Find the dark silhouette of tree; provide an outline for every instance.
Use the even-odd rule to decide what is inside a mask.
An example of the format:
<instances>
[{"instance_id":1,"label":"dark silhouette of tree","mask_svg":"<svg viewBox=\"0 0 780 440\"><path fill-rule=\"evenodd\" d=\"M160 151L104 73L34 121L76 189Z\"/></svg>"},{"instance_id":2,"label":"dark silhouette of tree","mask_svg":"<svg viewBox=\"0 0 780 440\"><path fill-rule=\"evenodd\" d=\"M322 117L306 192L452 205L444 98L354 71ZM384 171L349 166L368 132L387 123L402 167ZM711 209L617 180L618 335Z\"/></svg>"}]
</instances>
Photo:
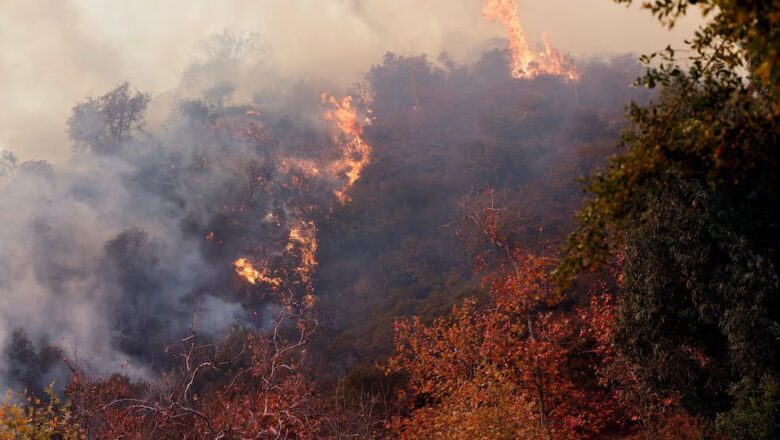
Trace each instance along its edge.
<instances>
[{"instance_id":1,"label":"dark silhouette of tree","mask_svg":"<svg viewBox=\"0 0 780 440\"><path fill-rule=\"evenodd\" d=\"M90 98L74 107L68 122L70 137L76 149L87 149L96 154L112 154L118 152L122 144L143 131L144 123L144 115L150 99L150 95L144 93L131 91L129 84L125 82L113 90L97 98Z\"/></svg>"}]
</instances>

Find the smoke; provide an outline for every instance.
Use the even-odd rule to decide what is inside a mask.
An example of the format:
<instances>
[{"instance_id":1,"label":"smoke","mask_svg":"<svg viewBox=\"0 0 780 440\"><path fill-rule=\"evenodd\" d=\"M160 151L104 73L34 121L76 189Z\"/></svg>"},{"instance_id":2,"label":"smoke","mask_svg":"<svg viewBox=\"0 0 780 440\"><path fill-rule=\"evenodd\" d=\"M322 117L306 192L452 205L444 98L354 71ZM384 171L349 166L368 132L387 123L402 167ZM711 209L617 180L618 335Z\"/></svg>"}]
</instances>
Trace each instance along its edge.
<instances>
[{"instance_id":1,"label":"smoke","mask_svg":"<svg viewBox=\"0 0 780 440\"><path fill-rule=\"evenodd\" d=\"M0 373L3 384L36 388L52 377L61 376L50 354L58 351L80 367L103 373L121 370L142 378L167 365L163 354L166 344L195 330L206 338L219 338L234 325L262 327L267 323L271 289L283 288L298 296L311 295L317 248L315 215L349 199L347 193L369 161L370 148L362 139L363 97L334 98L304 83L284 80L266 64L265 49L254 36L221 32L203 42L203 54L186 68L173 92L169 114L158 127L150 127L146 119L150 97L124 83L101 96L91 96L74 106L67 123L74 153L68 162L54 167L45 162L21 161L7 151L1 158L0 229L0 347L6 362ZM279 283L243 283L233 272L235 258L260 264Z\"/></svg>"},{"instance_id":2,"label":"smoke","mask_svg":"<svg viewBox=\"0 0 780 440\"><path fill-rule=\"evenodd\" d=\"M0 247L0 346L7 347L13 331L21 329L42 348L52 344L59 346L65 355L102 371L118 371L122 366L139 375L145 375L149 365L144 360L163 351L163 337L184 333L198 301L193 289L212 277L214 272L201 256L198 240L180 230L181 217L174 214L169 201L136 188L127 180L137 173L139 169L118 158L103 159L84 154L77 156L69 167L41 170L22 164L0 192L1 213ZM233 302L219 298L220 292L210 291L203 308L206 322L220 321L230 323L243 317L243 311Z\"/></svg>"},{"instance_id":3,"label":"smoke","mask_svg":"<svg viewBox=\"0 0 780 440\"><path fill-rule=\"evenodd\" d=\"M256 34L268 49L265 62L290 81L327 82L326 90L346 86L360 79L361 74L387 51L405 55L427 54L433 58L446 51L456 62L474 62L485 48L503 47L504 28L481 18L482 0L288 0L167 1L165 9L152 0L125 2L99 2L84 0L40 1L4 0L0 18L0 93L5 107L0 114L0 149L11 150L24 159L46 157L59 164L69 157L65 123L72 104L87 95L100 93L126 80L161 101L151 107L149 119L162 119L169 107L170 91L179 85L185 66L202 51L202 40L225 29ZM634 7L628 10L607 0L518 0L524 27L532 41L538 41L543 33L548 33L555 48L581 58L595 54L632 52L643 53L663 48L668 43L678 47L700 21L694 18L680 24L671 32L661 29L649 14ZM265 75L248 78L249 84L266 81Z\"/></svg>"},{"instance_id":4,"label":"smoke","mask_svg":"<svg viewBox=\"0 0 780 440\"><path fill-rule=\"evenodd\" d=\"M313 351L325 366L319 370L337 377L356 363L369 366L393 350L393 321L399 316L418 316L427 321L447 312L465 296L480 296L479 279L473 275L469 248L457 235L463 197L491 187L505 212L513 217L512 240L538 252L554 250L571 227L572 214L584 197L576 180L613 153L623 124L625 104L631 100L644 103L653 95L647 90L628 86L643 70L632 55L576 60L582 78L575 82L553 75L540 75L528 80L511 77L511 60L508 51L485 51L477 62L463 65L445 57L434 60L421 56L408 57L390 54L370 69L365 78L372 93L372 124L365 129L366 139L373 147L372 163L350 193L353 200L321 223L317 289L321 313L319 338Z\"/></svg>"},{"instance_id":5,"label":"smoke","mask_svg":"<svg viewBox=\"0 0 780 440\"><path fill-rule=\"evenodd\" d=\"M298 296L309 295L319 283L332 334L349 331L376 308L376 303L360 309L366 298L396 295L402 288L386 274L410 254L435 273L463 269L451 236L438 227L451 220L456 198L474 188L489 185L507 189L522 186L583 144L615 136L623 105L630 99L646 99L648 94L627 88L639 67L626 59L580 61L582 80L571 84L551 75L520 81L510 77L502 29L484 22L479 1L287 1L185 2L159 10L147 2L103 3L73 1L44 3L11 2L0 21L0 57L0 72L9 74L0 89L11 111L0 113L1 142L24 158L52 157L54 164L0 156L0 350L6 362L0 363L0 385L35 387L64 374L53 346L78 365L102 373L121 370L140 378L166 367L164 345L193 331L218 339L234 325L262 327L276 306L268 297L274 283L248 283L235 274L240 257L261 275L280 280ZM458 275L436 287L420 285L423 275L397 274L419 303ZM39 41L57 42L40 50L22 42L19 23L24 19ZM19 64L23 53L32 57Z\"/></svg>"}]
</instances>

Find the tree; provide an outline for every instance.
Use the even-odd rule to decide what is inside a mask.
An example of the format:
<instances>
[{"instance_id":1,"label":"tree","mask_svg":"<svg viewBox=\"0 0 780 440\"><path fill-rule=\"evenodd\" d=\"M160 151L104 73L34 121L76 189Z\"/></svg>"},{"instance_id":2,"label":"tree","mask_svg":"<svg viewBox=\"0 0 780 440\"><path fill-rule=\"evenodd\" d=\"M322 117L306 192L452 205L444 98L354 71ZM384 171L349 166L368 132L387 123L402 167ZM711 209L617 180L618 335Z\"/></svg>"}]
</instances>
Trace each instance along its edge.
<instances>
[{"instance_id":1,"label":"tree","mask_svg":"<svg viewBox=\"0 0 780 440\"><path fill-rule=\"evenodd\" d=\"M394 426L404 438L586 438L631 430L644 415L628 389L634 384L612 349L613 306L605 283L591 285L591 303L568 310L562 307L554 285L548 274L556 260L523 252L501 233L502 211L489 204L466 207L466 217L470 229L498 251L498 261L488 263L484 283L491 299L483 306L473 299L453 308L451 314L426 325L419 318L397 321L396 328L395 353L389 363L389 371L407 373L410 382L401 390L401 400L407 402L410 416L396 419ZM480 256L477 261L487 262L487 256Z\"/></svg>"},{"instance_id":2,"label":"tree","mask_svg":"<svg viewBox=\"0 0 780 440\"><path fill-rule=\"evenodd\" d=\"M637 365L639 378L655 391L679 393L687 409L714 419L714 414L728 412L735 402L728 394L733 383L758 384L763 376L777 377L780 361L780 285L778 270L780 243L780 198L778 194L780 171L780 123L780 70L777 60L780 8L776 2L713 0L709 1L655 0L644 5L669 27L695 3L711 18L692 40L685 69L673 48L643 58L645 62L660 60L639 82L649 87L662 86L657 102L644 107L630 106L631 125L624 135L621 154L586 181L590 199L577 216L578 226L569 241L566 257L555 272L563 286L570 284L575 273L621 264L623 272L618 304L617 347Z\"/></svg>"},{"instance_id":3,"label":"tree","mask_svg":"<svg viewBox=\"0 0 780 440\"><path fill-rule=\"evenodd\" d=\"M735 400L734 409L727 413L719 415L716 422L717 430L726 435L729 439L742 440L770 439L777 438L777 421L780 416L780 387L774 377L766 376L756 383L750 379L743 380L732 389L732 395Z\"/></svg>"},{"instance_id":4,"label":"tree","mask_svg":"<svg viewBox=\"0 0 780 440\"><path fill-rule=\"evenodd\" d=\"M18 165L18 159L11 151L2 150L0 153L0 178L7 178L11 177L14 173Z\"/></svg>"},{"instance_id":5,"label":"tree","mask_svg":"<svg viewBox=\"0 0 780 440\"><path fill-rule=\"evenodd\" d=\"M143 131L144 123L144 115L150 100L150 95L139 92L131 93L129 83L125 82L107 93L97 98L90 98L74 107L68 121L69 135L76 149L88 149L95 154L117 154L122 144Z\"/></svg>"},{"instance_id":6,"label":"tree","mask_svg":"<svg viewBox=\"0 0 780 440\"><path fill-rule=\"evenodd\" d=\"M22 387L36 397L45 383L41 383L45 374L56 365L61 358L61 352L55 347L47 345L38 350L23 330L15 329L10 336L10 342L5 348L2 359L7 369L7 377L17 385Z\"/></svg>"}]
</instances>

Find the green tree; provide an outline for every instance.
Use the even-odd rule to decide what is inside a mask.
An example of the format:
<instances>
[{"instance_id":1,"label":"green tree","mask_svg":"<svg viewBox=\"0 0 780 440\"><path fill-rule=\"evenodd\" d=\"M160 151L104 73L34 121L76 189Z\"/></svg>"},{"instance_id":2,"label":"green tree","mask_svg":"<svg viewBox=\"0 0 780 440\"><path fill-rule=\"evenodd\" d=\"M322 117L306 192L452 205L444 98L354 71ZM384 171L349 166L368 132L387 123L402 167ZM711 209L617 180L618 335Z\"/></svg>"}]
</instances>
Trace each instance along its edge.
<instances>
[{"instance_id":1,"label":"green tree","mask_svg":"<svg viewBox=\"0 0 780 440\"><path fill-rule=\"evenodd\" d=\"M729 439L738 440L776 439L778 432L777 424L780 417L780 384L776 379L765 375L758 384L752 380L744 380L735 386L731 393L735 399L734 409L728 413L719 415L716 422L716 426L719 431L727 435Z\"/></svg>"},{"instance_id":2,"label":"green tree","mask_svg":"<svg viewBox=\"0 0 780 440\"><path fill-rule=\"evenodd\" d=\"M780 41L780 3L776 1L690 0L656 0L643 3L663 24L670 27L694 5L700 6L708 20L691 41L683 59L673 47L642 58L649 70L639 82L649 87L661 86L657 100L646 107L630 106L631 125L624 134L621 153L587 179L588 203L577 215L578 225L568 242L567 256L555 272L565 287L579 271L600 269L609 264L621 264L623 272L620 300L618 340L622 350L637 364L640 378L657 389L679 393L689 410L710 416L735 409L735 398L729 394L730 383L759 383L762 377L777 377L780 360L780 320L778 268L780 241L780 200L778 196L780 127L780 69L777 58Z\"/></svg>"}]
</instances>

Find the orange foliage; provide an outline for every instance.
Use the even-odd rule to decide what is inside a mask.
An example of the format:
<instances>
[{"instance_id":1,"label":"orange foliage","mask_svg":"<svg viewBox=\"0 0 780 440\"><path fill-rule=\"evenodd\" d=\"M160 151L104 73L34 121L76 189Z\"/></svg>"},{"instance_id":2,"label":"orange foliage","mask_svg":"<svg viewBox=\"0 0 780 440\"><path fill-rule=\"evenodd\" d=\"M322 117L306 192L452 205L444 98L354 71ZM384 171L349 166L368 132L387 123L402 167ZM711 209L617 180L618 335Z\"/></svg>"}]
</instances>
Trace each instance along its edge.
<instances>
[{"instance_id":1,"label":"orange foliage","mask_svg":"<svg viewBox=\"0 0 780 440\"><path fill-rule=\"evenodd\" d=\"M229 439L258 438L313 438L318 424L309 414L312 385L298 370L298 362L292 351L300 347L299 342L287 345L251 334L240 347L219 347L192 343L181 348L186 349L178 354L181 366L154 384L133 385L126 377L116 375L104 380L92 380L82 374L75 374L66 391L90 438L109 439L145 439L149 438L182 439L220 438Z\"/></svg>"},{"instance_id":2,"label":"orange foliage","mask_svg":"<svg viewBox=\"0 0 780 440\"><path fill-rule=\"evenodd\" d=\"M590 306L576 309L573 313L545 312L535 316L533 325L534 338L530 338L528 320L519 311L526 309L520 296L507 295L505 291L495 291L490 306L480 309L473 300L454 308L451 315L426 326L417 319L396 323L396 352L390 363L390 371L405 371L411 380L402 397L411 403L412 417L398 419L395 426L405 438L442 436L446 438L587 438L620 428L636 413L622 402L618 390L610 386L602 365L614 356L609 340L612 306L605 296L597 295ZM544 287L537 282L544 277L539 266L527 265L522 273L529 286Z\"/></svg>"},{"instance_id":3,"label":"orange foliage","mask_svg":"<svg viewBox=\"0 0 780 440\"><path fill-rule=\"evenodd\" d=\"M591 304L568 310L550 310L560 298L547 273L555 263L553 259L527 254L513 247L500 232L501 211L489 205L466 210L466 219L502 253L501 263L485 277L485 286L490 295L490 303L481 307L472 299L454 308L449 316L426 325L416 318L396 322L395 353L389 363L389 372L406 372L410 381L399 397L408 403L409 417L396 418L393 426L403 438L591 438L625 430L641 418L637 406L626 398L625 388L634 385L629 375L625 375L611 344L614 309L608 289L600 284L591 286Z\"/></svg>"},{"instance_id":4,"label":"orange foliage","mask_svg":"<svg viewBox=\"0 0 780 440\"><path fill-rule=\"evenodd\" d=\"M314 295L310 292L299 298L287 282L276 278L269 278L268 271L256 269L244 258L236 262L236 272L251 284L258 282L270 285L278 308L267 330L235 330L221 345L200 339L195 330L176 347L169 347L165 350L172 358L173 367L153 383L132 384L126 377L117 375L101 380L93 380L76 369L66 391L90 438L109 439L142 439L153 438L178 439L313 438L318 427L317 419L311 416L313 382L301 372L306 355L305 348L317 324L314 314ZM304 267L311 267L315 249L313 223L305 223L289 239L302 249Z\"/></svg>"}]
</instances>

